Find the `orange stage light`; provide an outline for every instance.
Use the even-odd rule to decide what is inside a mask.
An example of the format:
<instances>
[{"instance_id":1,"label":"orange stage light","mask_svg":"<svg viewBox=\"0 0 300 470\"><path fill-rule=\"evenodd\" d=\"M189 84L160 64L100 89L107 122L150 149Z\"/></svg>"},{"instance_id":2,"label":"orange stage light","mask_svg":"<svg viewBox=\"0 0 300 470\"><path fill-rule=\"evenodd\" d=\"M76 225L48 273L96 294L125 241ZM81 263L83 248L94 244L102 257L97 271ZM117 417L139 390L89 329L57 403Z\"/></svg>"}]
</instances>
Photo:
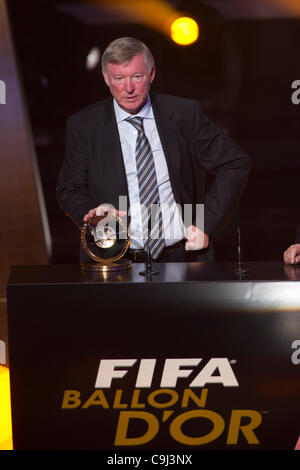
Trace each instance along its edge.
<instances>
[{"instance_id":1,"label":"orange stage light","mask_svg":"<svg viewBox=\"0 0 300 470\"><path fill-rule=\"evenodd\" d=\"M193 43L198 39L199 35L199 28L197 22L193 19L189 17L181 17L174 20L170 28L170 33L172 40L176 43L180 45L189 45Z\"/></svg>"},{"instance_id":2,"label":"orange stage light","mask_svg":"<svg viewBox=\"0 0 300 470\"><path fill-rule=\"evenodd\" d=\"M183 13L177 10L169 3L163 0L147 0L143 1L139 0L93 0L103 8L122 15L130 20L150 27L168 36L171 34L172 39L178 44L187 45L196 41L199 35L199 28L194 19L183 16Z\"/></svg>"}]
</instances>

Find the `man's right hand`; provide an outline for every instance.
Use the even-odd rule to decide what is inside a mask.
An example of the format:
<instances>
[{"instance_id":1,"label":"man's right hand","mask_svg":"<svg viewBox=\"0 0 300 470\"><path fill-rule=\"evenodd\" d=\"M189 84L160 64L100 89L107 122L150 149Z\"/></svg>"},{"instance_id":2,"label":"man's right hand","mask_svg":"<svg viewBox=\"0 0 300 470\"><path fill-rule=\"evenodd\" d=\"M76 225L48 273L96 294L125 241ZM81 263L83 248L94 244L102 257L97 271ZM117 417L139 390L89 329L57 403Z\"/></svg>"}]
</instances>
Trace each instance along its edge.
<instances>
[{"instance_id":1,"label":"man's right hand","mask_svg":"<svg viewBox=\"0 0 300 470\"><path fill-rule=\"evenodd\" d=\"M96 217L103 217L112 214L118 217L122 217L126 215L126 211L119 211L108 206L102 205L92 209L84 216L83 221L86 223L90 220Z\"/></svg>"},{"instance_id":2,"label":"man's right hand","mask_svg":"<svg viewBox=\"0 0 300 470\"><path fill-rule=\"evenodd\" d=\"M300 262L300 244L296 244L292 245L284 252L283 257L285 264L296 264Z\"/></svg>"}]
</instances>

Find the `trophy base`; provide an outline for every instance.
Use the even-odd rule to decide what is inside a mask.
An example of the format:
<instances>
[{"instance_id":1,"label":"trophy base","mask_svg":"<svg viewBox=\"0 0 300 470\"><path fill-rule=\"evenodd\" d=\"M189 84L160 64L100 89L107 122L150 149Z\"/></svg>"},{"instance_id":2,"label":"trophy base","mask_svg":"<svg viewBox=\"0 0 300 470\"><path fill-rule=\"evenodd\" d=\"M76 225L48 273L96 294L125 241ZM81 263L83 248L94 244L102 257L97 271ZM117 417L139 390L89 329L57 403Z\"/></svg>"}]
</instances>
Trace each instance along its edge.
<instances>
[{"instance_id":1,"label":"trophy base","mask_svg":"<svg viewBox=\"0 0 300 470\"><path fill-rule=\"evenodd\" d=\"M122 259L117 261L109 263L99 262L95 262L84 264L81 265L82 270L91 272L100 272L104 273L111 272L122 271L130 269L131 267L132 262L126 259Z\"/></svg>"}]
</instances>

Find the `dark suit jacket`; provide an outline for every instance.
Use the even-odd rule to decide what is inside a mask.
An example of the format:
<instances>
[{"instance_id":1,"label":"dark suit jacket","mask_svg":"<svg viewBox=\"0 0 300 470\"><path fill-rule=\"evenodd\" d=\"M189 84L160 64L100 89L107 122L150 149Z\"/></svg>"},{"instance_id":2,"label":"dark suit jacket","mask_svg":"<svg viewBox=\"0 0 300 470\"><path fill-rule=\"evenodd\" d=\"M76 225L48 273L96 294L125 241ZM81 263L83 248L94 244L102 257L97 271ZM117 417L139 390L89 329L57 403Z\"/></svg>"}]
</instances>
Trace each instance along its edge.
<instances>
[{"instance_id":1,"label":"dark suit jacket","mask_svg":"<svg viewBox=\"0 0 300 470\"><path fill-rule=\"evenodd\" d=\"M176 202L182 205L187 204L205 203L205 232L212 237L217 236L226 218L229 214L243 189L250 167L249 159L243 150L224 133L215 127L202 112L197 101L160 94L150 94L156 123L167 162L172 188ZM57 194L60 205L67 215L79 226L83 225L83 216L91 209L101 204L111 204L117 209L119 205L119 195L128 196L128 191L119 135L113 105L112 97L88 107L70 117L67 123L67 145L65 159L59 175L57 186ZM204 175L205 171L213 172L215 176L214 182L204 198L205 186Z\"/></svg>"}]
</instances>

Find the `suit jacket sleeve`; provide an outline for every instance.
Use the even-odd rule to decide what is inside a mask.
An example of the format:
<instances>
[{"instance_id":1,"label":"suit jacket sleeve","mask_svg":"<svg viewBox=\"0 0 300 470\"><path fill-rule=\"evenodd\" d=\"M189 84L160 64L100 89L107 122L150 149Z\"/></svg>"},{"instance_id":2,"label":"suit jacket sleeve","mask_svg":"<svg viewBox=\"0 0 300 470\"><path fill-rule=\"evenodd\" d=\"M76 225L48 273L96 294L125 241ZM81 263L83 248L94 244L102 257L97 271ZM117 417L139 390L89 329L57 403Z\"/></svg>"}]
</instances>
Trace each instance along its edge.
<instances>
[{"instance_id":1,"label":"suit jacket sleeve","mask_svg":"<svg viewBox=\"0 0 300 470\"><path fill-rule=\"evenodd\" d=\"M67 130L66 134L67 138L66 151L64 161L58 177L56 190L59 203L64 212L68 216L80 227L83 225L83 216L92 208L97 207L98 203L92 200L88 191L88 140L84 133L76 124L72 118L69 118L67 122Z\"/></svg>"},{"instance_id":2,"label":"suit jacket sleeve","mask_svg":"<svg viewBox=\"0 0 300 470\"><path fill-rule=\"evenodd\" d=\"M236 143L224 132L216 127L202 112L198 105L195 118L196 152L197 158L204 169L214 174L214 181L205 197L204 204L204 229L206 233L213 237L218 236L224 223L231 213L239 199L246 182L251 166L250 159L240 146Z\"/></svg>"}]
</instances>

